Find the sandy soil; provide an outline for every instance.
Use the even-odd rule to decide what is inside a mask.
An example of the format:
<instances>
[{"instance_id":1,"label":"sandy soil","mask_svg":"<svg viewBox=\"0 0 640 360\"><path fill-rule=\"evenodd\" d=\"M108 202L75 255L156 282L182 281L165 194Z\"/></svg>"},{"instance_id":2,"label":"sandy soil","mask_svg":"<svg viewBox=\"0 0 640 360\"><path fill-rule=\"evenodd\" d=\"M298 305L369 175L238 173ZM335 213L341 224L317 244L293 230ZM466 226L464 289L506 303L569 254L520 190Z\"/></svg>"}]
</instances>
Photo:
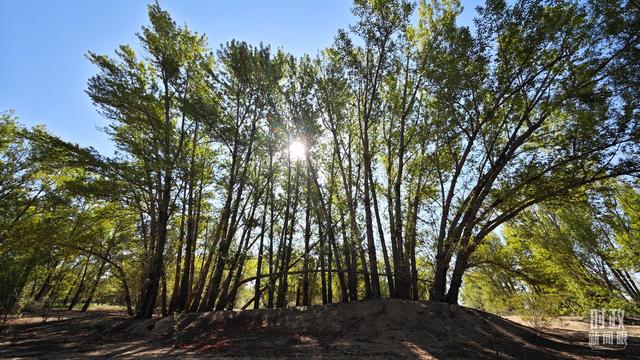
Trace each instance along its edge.
<instances>
[{"instance_id":1,"label":"sandy soil","mask_svg":"<svg viewBox=\"0 0 640 360\"><path fill-rule=\"evenodd\" d=\"M590 323L588 318L573 316L562 316L553 320L548 328L549 331L556 332L568 331L573 332L581 332L588 333L590 329ZM640 337L640 325L637 325L637 320L633 321L634 325L626 324L624 330L632 337ZM525 320L518 316L507 316L504 318L526 326L530 325ZM629 319L627 318L626 323Z\"/></svg>"},{"instance_id":2,"label":"sandy soil","mask_svg":"<svg viewBox=\"0 0 640 360\"><path fill-rule=\"evenodd\" d=\"M627 350L592 350L588 345L588 322L578 318L562 319L550 329L539 332L516 322L486 313L458 306L436 303L405 301L388 299L343 304L267 310L225 311L185 315L179 322L177 333L172 318L156 318L148 320L133 320L119 312L92 312L86 313L53 311L45 323L39 314L27 314L20 319L11 319L0 340L0 358L27 358L62 359L114 357L119 358L292 358L345 359L365 356L369 358L468 359L548 359L563 358L586 359L640 358L640 326L626 326L629 334Z\"/></svg>"}]
</instances>

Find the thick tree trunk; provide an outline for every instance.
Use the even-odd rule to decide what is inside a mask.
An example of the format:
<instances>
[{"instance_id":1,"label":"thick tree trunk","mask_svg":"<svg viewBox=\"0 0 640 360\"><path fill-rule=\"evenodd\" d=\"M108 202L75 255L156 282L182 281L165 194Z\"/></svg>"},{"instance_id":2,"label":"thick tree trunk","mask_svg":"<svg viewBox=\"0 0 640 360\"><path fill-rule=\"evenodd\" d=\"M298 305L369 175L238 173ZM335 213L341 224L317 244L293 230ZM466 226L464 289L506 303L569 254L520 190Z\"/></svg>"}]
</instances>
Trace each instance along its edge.
<instances>
[{"instance_id":1,"label":"thick tree trunk","mask_svg":"<svg viewBox=\"0 0 640 360\"><path fill-rule=\"evenodd\" d=\"M448 261L445 261L445 254L438 252L436 255L436 260L434 278L429 290L429 300L439 302L445 302L445 297L447 277L448 267Z\"/></svg>"},{"instance_id":2,"label":"thick tree trunk","mask_svg":"<svg viewBox=\"0 0 640 360\"><path fill-rule=\"evenodd\" d=\"M170 185L172 181L170 173L167 173L164 181L165 185L160 203L158 215L158 228L157 239L150 271L143 291L141 304L136 316L138 318L151 318L154 311L160 283L160 279L163 271L164 251L167 238L167 229L169 217L169 212L171 189Z\"/></svg>"},{"instance_id":3,"label":"thick tree trunk","mask_svg":"<svg viewBox=\"0 0 640 360\"><path fill-rule=\"evenodd\" d=\"M469 258L473 250L466 250L459 252L456 258L456 261L447 293L445 297L445 302L452 304L457 304L460 290L462 283L463 277L466 270Z\"/></svg>"}]
</instances>

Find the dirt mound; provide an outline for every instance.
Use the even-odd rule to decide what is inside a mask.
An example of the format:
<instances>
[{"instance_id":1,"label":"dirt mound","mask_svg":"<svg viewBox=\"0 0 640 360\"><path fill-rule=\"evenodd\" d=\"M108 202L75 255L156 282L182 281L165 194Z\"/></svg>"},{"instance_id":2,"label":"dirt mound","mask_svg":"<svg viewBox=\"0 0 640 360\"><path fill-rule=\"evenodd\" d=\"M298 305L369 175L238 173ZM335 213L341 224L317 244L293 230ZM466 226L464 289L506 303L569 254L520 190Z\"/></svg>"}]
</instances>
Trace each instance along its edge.
<instances>
[{"instance_id":1,"label":"dirt mound","mask_svg":"<svg viewBox=\"0 0 640 360\"><path fill-rule=\"evenodd\" d=\"M407 301L387 299L323 306L237 311L226 311L187 315L179 324L178 339L178 348L190 352L222 356L309 356L313 355L350 356L364 355L385 358L391 357L414 358L498 358L531 359L567 357L594 358L621 357L639 353L637 345L632 345L624 352L600 352L591 350L588 346L588 333L582 333L557 335L542 333L494 315L459 306L441 303ZM165 318L158 322L152 332L157 336L168 338L173 334L173 319Z\"/></svg>"},{"instance_id":2,"label":"dirt mound","mask_svg":"<svg viewBox=\"0 0 640 360\"><path fill-rule=\"evenodd\" d=\"M278 358L291 357L314 358L351 358L363 356L370 358L473 359L640 358L640 339L630 335L626 351L596 351L589 349L587 331L552 330L539 332L511 321L487 313L449 304L386 299L382 300L295 308L213 312L184 315L177 323L170 317L147 320L128 320L123 314L60 312L58 320L42 323L34 316L33 322L25 321L14 323L12 335L0 337L0 358L27 358L68 359L93 357L154 358L191 358L214 357Z\"/></svg>"}]
</instances>

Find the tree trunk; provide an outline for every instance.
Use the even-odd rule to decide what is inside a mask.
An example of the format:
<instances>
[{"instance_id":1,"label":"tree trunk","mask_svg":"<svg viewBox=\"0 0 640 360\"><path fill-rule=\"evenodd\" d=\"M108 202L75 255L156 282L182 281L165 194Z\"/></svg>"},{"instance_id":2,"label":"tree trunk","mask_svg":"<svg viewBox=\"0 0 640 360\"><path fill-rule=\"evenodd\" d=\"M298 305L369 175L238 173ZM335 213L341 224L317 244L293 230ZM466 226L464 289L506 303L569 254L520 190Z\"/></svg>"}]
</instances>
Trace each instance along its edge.
<instances>
[{"instance_id":1,"label":"tree trunk","mask_svg":"<svg viewBox=\"0 0 640 360\"><path fill-rule=\"evenodd\" d=\"M364 249L362 245L358 244L357 246L360 259L362 266L363 271L362 272L363 277L365 286L365 299L373 299L372 284L371 277L367 270L367 261Z\"/></svg>"},{"instance_id":2,"label":"tree trunk","mask_svg":"<svg viewBox=\"0 0 640 360\"><path fill-rule=\"evenodd\" d=\"M185 254L184 265L184 270L180 281L179 294L176 301L176 311L184 311L189 303L189 298L191 287L193 262L194 264L193 251L197 238L197 212L194 203L194 186L196 181L195 176L196 156L196 152L198 137L199 121L195 121L195 127L193 136L191 153L190 157L188 189L187 212L187 228Z\"/></svg>"},{"instance_id":3,"label":"tree trunk","mask_svg":"<svg viewBox=\"0 0 640 360\"><path fill-rule=\"evenodd\" d=\"M341 223L345 263L348 273L348 278L349 300L353 301L357 300L357 281L353 254L355 253L351 247L350 240L346 232L346 226L344 218L344 214L341 209L340 218L341 216Z\"/></svg>"},{"instance_id":4,"label":"tree trunk","mask_svg":"<svg viewBox=\"0 0 640 360\"><path fill-rule=\"evenodd\" d=\"M326 276L325 253L326 250L325 247L326 240L324 235L322 231L322 227L319 221L318 223L318 234L320 245L319 257L321 277L321 290L322 304L325 305L328 303L328 293ZM329 281L331 279L329 275Z\"/></svg>"},{"instance_id":5,"label":"tree trunk","mask_svg":"<svg viewBox=\"0 0 640 360\"><path fill-rule=\"evenodd\" d=\"M372 173L370 171L369 176L370 188L372 196L372 200L374 207L374 212L376 219L378 234L380 240L381 248L383 253L383 257L389 292L390 297L395 297L395 289L393 275L386 245L383 227L379 210L375 183L373 179Z\"/></svg>"},{"instance_id":6,"label":"tree trunk","mask_svg":"<svg viewBox=\"0 0 640 360\"><path fill-rule=\"evenodd\" d=\"M219 287L224 271L225 263L232 240L235 235L237 224L237 215L247 178L247 172L250 165L250 160L252 153L252 149L256 131L256 119L252 123L247 149L243 162L244 166L239 177L238 187L231 213L229 225L222 241L214 270L213 275L210 281L210 287L208 296L204 310L212 310L215 306L215 301L218 296ZM233 186L230 186L230 190L233 191Z\"/></svg>"},{"instance_id":7,"label":"tree trunk","mask_svg":"<svg viewBox=\"0 0 640 360\"><path fill-rule=\"evenodd\" d=\"M445 302L452 304L457 304L460 290L462 283L464 273L467 267L468 261L472 251L466 249L460 252L456 258L456 261L447 293L445 297Z\"/></svg>"},{"instance_id":8,"label":"tree trunk","mask_svg":"<svg viewBox=\"0 0 640 360\"><path fill-rule=\"evenodd\" d=\"M302 288L302 306L310 306L309 289L309 275L307 271L309 269L310 255L309 245L311 234L311 198L310 194L311 190L311 180L309 176L308 169L307 171L306 204L305 223L304 246L304 259L303 270L305 271L303 275ZM324 276L324 271L322 271L322 276Z\"/></svg>"},{"instance_id":9,"label":"tree trunk","mask_svg":"<svg viewBox=\"0 0 640 360\"><path fill-rule=\"evenodd\" d=\"M309 172L314 183L318 201L320 206L313 207L317 210L317 215L323 218L330 245L333 249L333 253L335 257L338 278L340 286L341 296L341 302L348 302L349 300L346 282L344 276L344 272L339 255L337 243L334 228L331 217L329 215L322 193L321 188L317 179L317 175L311 163L311 157L307 161L307 165L309 168Z\"/></svg>"},{"instance_id":10,"label":"tree trunk","mask_svg":"<svg viewBox=\"0 0 640 360\"><path fill-rule=\"evenodd\" d=\"M73 290L81 279L83 279L86 273L88 265L89 265L89 257L88 255L82 272L78 274L68 291L63 301L63 306L66 306L73 291Z\"/></svg>"},{"instance_id":11,"label":"tree trunk","mask_svg":"<svg viewBox=\"0 0 640 360\"><path fill-rule=\"evenodd\" d=\"M163 270L164 251L167 238L167 229L169 217L169 208L170 204L171 188L170 184L172 180L170 173L167 173L165 179L165 186L159 206L158 219L158 230L157 239L150 271L143 291L141 304L137 314L137 318L151 318L155 309L156 300L158 295L160 280Z\"/></svg>"},{"instance_id":12,"label":"tree trunk","mask_svg":"<svg viewBox=\"0 0 640 360\"><path fill-rule=\"evenodd\" d=\"M91 287L87 298L81 310L81 312L86 312L90 305L93 300L93 297L104 272L106 265L106 260L102 260L102 261L98 270L94 281Z\"/></svg>"},{"instance_id":13,"label":"tree trunk","mask_svg":"<svg viewBox=\"0 0 640 360\"><path fill-rule=\"evenodd\" d=\"M433 282L430 287L429 292L429 301L444 302L445 300L445 296L446 286L448 267L448 262L444 260L445 255L439 251L436 255L436 259L434 278Z\"/></svg>"},{"instance_id":14,"label":"tree trunk","mask_svg":"<svg viewBox=\"0 0 640 360\"><path fill-rule=\"evenodd\" d=\"M274 253L273 249L274 245L274 224L275 218L274 214L275 202L274 192L273 173L273 151L270 146L269 153L269 183L270 213L269 236L269 264L268 293L267 308L274 308L274 301L275 279L273 275L274 269Z\"/></svg>"},{"instance_id":15,"label":"tree trunk","mask_svg":"<svg viewBox=\"0 0 640 360\"><path fill-rule=\"evenodd\" d=\"M264 201L263 210L261 224L261 231L259 245L257 262L256 269L256 277L254 291L254 309L258 309L260 305L260 297L262 264L263 258L264 238L266 230L266 217L268 201ZM267 186L272 187L270 180Z\"/></svg>"},{"instance_id":16,"label":"tree trunk","mask_svg":"<svg viewBox=\"0 0 640 360\"><path fill-rule=\"evenodd\" d=\"M174 313L176 309L176 304L178 300L180 285L180 280L182 257L183 248L185 232L185 225L186 201L186 196L187 188L185 187L182 198L181 220L180 221L179 240L177 256L176 261L176 266L173 289L171 298L169 306L169 313Z\"/></svg>"},{"instance_id":17,"label":"tree trunk","mask_svg":"<svg viewBox=\"0 0 640 360\"><path fill-rule=\"evenodd\" d=\"M408 238L407 245L407 252L410 261L411 275L411 297L414 301L419 299L418 276L416 257L417 233L417 223L419 208L421 200L422 184L422 172L420 172L418 177L414 196L411 208L409 226L407 233ZM424 156L424 145L422 148L421 156Z\"/></svg>"},{"instance_id":18,"label":"tree trunk","mask_svg":"<svg viewBox=\"0 0 640 360\"><path fill-rule=\"evenodd\" d=\"M50 268L44 281L42 285L39 290L34 297L34 302L39 302L50 289L51 288L51 284L52 278L59 263L59 261L56 261L54 265Z\"/></svg>"},{"instance_id":19,"label":"tree trunk","mask_svg":"<svg viewBox=\"0 0 640 360\"><path fill-rule=\"evenodd\" d=\"M77 303L81 295L84 290L86 277L88 269L89 264L90 256L88 256L87 259L78 287L67 309L70 312Z\"/></svg>"},{"instance_id":20,"label":"tree trunk","mask_svg":"<svg viewBox=\"0 0 640 360\"><path fill-rule=\"evenodd\" d=\"M398 153L398 163L396 179L394 186L395 199L394 203L395 207L395 237L398 254L398 262L393 265L398 270L396 280L396 294L398 298L405 299L409 299L409 290L410 284L404 256L404 249L402 227L403 221L401 203L402 205L401 189L403 178L405 143L404 145L405 126L406 120L403 118L400 123Z\"/></svg>"},{"instance_id":21,"label":"tree trunk","mask_svg":"<svg viewBox=\"0 0 640 360\"><path fill-rule=\"evenodd\" d=\"M363 192L364 198L364 203L367 245L369 259L370 281L370 297L376 299L381 297L377 266L377 258L375 246L375 242L373 232L373 222L371 208L371 198L370 181L372 169L371 168L371 160L369 148L368 127L368 121L364 121L362 132L363 153L364 165L364 188ZM365 276L365 284L366 282L367 276ZM365 266L364 261L363 257L363 266Z\"/></svg>"},{"instance_id":22,"label":"tree trunk","mask_svg":"<svg viewBox=\"0 0 640 360\"><path fill-rule=\"evenodd\" d=\"M284 252L281 280L278 289L278 296L276 300L276 307L285 307L287 304L286 296L288 291L288 278L287 269L288 271L292 250L293 234L295 229L297 208L299 201L299 181L300 173L299 164L296 162L296 170L294 188L294 197L291 214L290 228L287 234L288 238L288 242L285 247L283 247Z\"/></svg>"}]
</instances>

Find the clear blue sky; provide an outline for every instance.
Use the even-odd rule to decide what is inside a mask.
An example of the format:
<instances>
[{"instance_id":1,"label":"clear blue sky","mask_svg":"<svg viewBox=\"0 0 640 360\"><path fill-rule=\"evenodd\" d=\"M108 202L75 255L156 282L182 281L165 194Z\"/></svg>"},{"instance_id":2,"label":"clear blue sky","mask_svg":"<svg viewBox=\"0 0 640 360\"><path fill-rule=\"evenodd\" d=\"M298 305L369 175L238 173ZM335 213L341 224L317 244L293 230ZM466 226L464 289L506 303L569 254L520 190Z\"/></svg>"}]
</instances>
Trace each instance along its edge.
<instances>
[{"instance_id":1,"label":"clear blue sky","mask_svg":"<svg viewBox=\"0 0 640 360\"><path fill-rule=\"evenodd\" d=\"M115 0L91 1L60 1L0 0L0 111L13 109L25 125L45 124L50 131L66 140L93 147L105 154L112 154L113 148L106 136L100 129L108 123L97 112L84 92L88 78L95 73L95 69L84 56L89 50L110 55L119 44L138 45L135 35L146 22L146 6L150 1ZM169 11L178 23L187 23L191 29L208 36L210 46L215 49L222 43L232 39L243 40L253 44L266 43L297 55L308 53L314 55L321 49L330 45L338 28L346 27L352 20L350 0L251 0L195 1L160 0L161 6ZM466 9L460 21L466 25L471 23L477 0L463 2Z\"/></svg>"}]
</instances>

